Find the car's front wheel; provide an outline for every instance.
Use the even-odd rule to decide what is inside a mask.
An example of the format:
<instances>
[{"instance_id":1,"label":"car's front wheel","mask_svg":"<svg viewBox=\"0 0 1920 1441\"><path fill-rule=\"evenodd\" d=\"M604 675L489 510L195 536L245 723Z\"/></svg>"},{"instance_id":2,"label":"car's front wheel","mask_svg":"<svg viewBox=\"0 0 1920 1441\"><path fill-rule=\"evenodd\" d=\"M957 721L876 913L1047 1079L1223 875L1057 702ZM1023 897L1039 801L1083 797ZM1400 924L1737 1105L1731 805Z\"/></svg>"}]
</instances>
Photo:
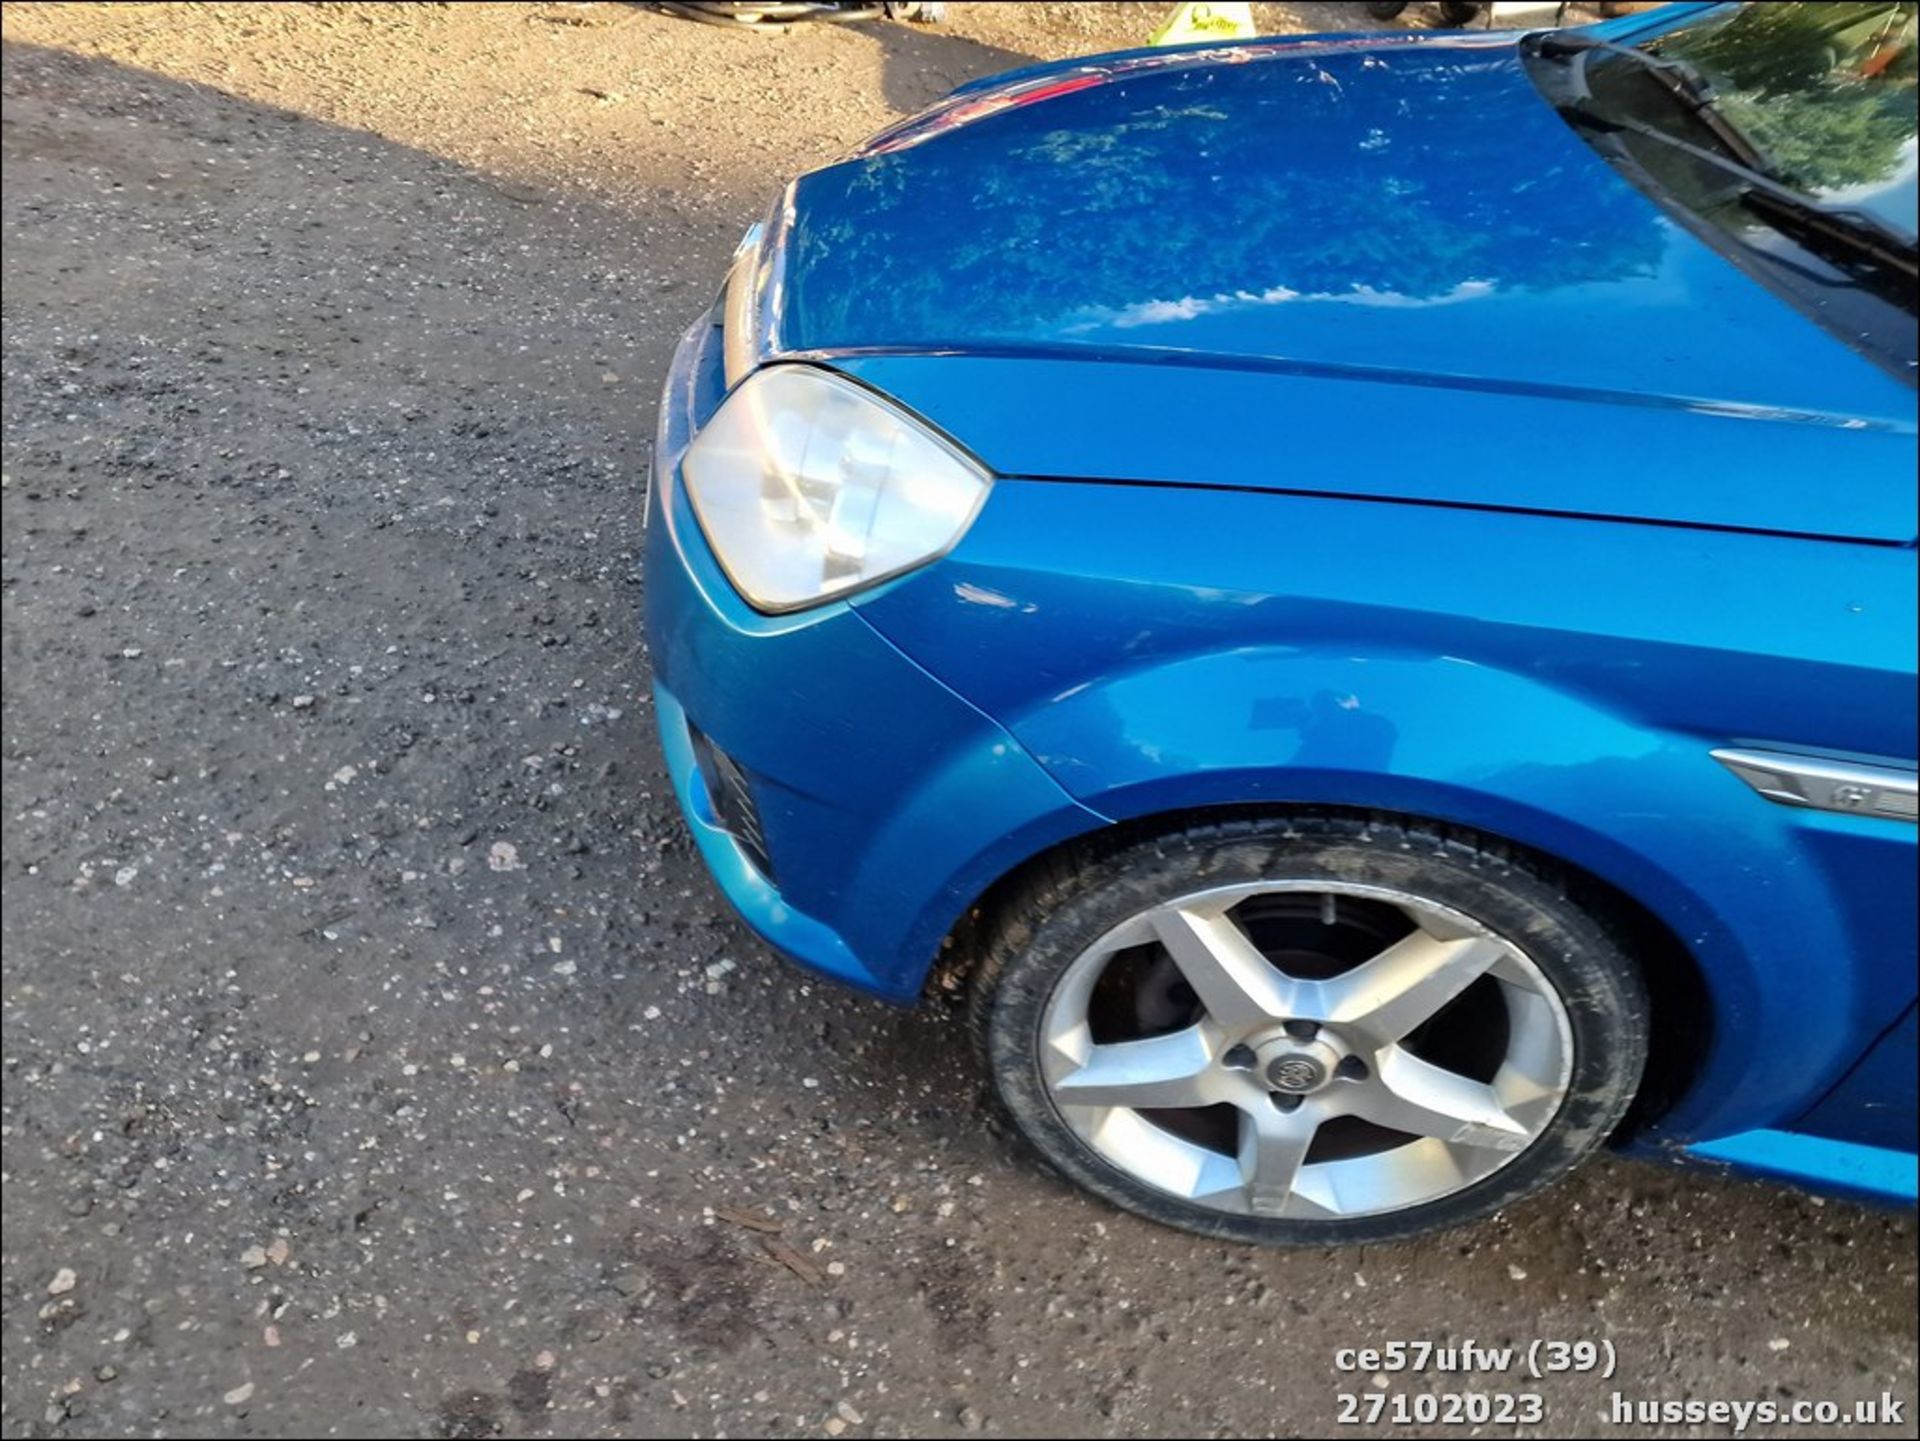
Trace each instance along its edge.
<instances>
[{"instance_id":1,"label":"car's front wheel","mask_svg":"<svg viewBox=\"0 0 1920 1441\"><path fill-rule=\"evenodd\" d=\"M1634 965L1552 876L1496 846L1407 822L1327 815L1212 824L1045 866L1001 907L976 977L971 1014L1000 1100L1020 1132L1065 1176L1117 1205L1192 1232L1269 1244L1319 1245L1392 1239L1482 1216L1557 1179L1603 1141L1631 1101L1646 1057L1648 1003Z\"/></svg>"}]
</instances>

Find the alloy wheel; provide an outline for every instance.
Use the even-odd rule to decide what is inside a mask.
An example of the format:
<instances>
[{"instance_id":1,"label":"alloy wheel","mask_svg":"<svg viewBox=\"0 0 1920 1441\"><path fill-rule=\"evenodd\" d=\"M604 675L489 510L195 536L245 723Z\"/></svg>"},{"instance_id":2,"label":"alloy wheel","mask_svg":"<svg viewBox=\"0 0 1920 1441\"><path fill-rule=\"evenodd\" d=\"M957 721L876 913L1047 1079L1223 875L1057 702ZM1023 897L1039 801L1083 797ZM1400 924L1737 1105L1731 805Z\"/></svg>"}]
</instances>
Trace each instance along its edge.
<instances>
[{"instance_id":1,"label":"alloy wheel","mask_svg":"<svg viewBox=\"0 0 1920 1441\"><path fill-rule=\"evenodd\" d=\"M1354 883L1272 880L1200 890L1146 910L1106 933L1068 965L1041 1014L1041 1069L1049 1097L1068 1128L1110 1165L1170 1196L1230 1214L1304 1220L1376 1215L1430 1202L1468 1187L1509 1163L1546 1130L1568 1093L1573 1067L1572 1031L1560 995L1523 949L1459 912L1409 892Z\"/></svg>"}]
</instances>

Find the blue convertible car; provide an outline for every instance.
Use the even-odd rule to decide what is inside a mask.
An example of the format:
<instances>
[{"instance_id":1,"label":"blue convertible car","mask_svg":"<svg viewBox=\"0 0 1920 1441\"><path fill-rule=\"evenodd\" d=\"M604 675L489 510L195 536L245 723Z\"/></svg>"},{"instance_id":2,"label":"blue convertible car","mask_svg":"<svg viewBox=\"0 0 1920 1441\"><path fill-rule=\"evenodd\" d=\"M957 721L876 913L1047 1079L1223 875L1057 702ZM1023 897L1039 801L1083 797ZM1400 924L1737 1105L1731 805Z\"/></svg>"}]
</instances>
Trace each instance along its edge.
<instances>
[{"instance_id":1,"label":"blue convertible car","mask_svg":"<svg viewBox=\"0 0 1920 1441\"><path fill-rule=\"evenodd\" d=\"M648 629L663 747L692 832L721 889L770 944L805 965L899 1003L962 984L1000 1103L1053 1167L1118 1206L1208 1235L1287 1244L1382 1240L1478 1216L1550 1183L1603 1143L1907 1199L1916 1186L1915 4L1681 5L1581 30L1272 39L1072 60L978 82L792 184L740 247L719 300L681 342L666 388L648 503Z\"/></svg>"}]
</instances>

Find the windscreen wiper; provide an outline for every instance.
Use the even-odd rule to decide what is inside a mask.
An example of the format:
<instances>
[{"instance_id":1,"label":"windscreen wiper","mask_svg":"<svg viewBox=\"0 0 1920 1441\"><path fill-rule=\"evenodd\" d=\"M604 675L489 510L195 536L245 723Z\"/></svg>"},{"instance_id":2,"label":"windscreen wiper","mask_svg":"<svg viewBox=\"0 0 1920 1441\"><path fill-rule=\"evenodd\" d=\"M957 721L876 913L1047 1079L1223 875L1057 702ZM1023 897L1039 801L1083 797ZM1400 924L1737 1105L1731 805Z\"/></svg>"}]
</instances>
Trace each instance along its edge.
<instances>
[{"instance_id":1,"label":"windscreen wiper","mask_svg":"<svg viewBox=\"0 0 1920 1441\"><path fill-rule=\"evenodd\" d=\"M1567 58L1575 108L1588 109L1595 102L1586 72L1595 53L1614 57L1638 67L1668 91L1746 167L1769 178L1779 179L1779 171L1763 150L1719 109L1713 86L1698 70L1682 61L1664 59L1645 50L1584 36L1550 34L1535 41L1535 52L1550 58Z\"/></svg>"},{"instance_id":2,"label":"windscreen wiper","mask_svg":"<svg viewBox=\"0 0 1920 1441\"><path fill-rule=\"evenodd\" d=\"M1913 286L1920 281L1920 255L1913 240L1863 212L1831 209L1789 189L1750 186L1740 194L1742 205L1815 252L1831 256L1836 246L1899 276L1900 294L1904 308L1915 309Z\"/></svg>"},{"instance_id":3,"label":"windscreen wiper","mask_svg":"<svg viewBox=\"0 0 1920 1441\"><path fill-rule=\"evenodd\" d=\"M1915 239L1865 211L1826 206L1764 172L1630 116L1606 116L1576 104L1562 111L1577 123L1608 132L1626 131L1680 152L1735 179L1737 202L1771 227L1793 239L1808 250L1850 271L1905 310L1915 309L1914 284L1920 277L1920 256Z\"/></svg>"}]
</instances>

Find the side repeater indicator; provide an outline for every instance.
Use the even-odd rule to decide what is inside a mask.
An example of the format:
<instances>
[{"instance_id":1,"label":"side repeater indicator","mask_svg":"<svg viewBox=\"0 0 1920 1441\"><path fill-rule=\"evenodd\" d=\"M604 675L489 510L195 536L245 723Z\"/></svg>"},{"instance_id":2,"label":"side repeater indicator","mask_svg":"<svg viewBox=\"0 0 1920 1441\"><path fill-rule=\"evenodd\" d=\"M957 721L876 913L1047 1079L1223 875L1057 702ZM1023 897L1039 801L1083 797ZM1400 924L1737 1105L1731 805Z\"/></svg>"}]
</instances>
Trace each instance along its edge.
<instances>
[{"instance_id":1,"label":"side repeater indicator","mask_svg":"<svg viewBox=\"0 0 1920 1441\"><path fill-rule=\"evenodd\" d=\"M1843 814L1870 816L1914 824L1919 817L1916 770L1897 766L1841 761L1805 755L1761 750L1717 749L1710 754L1763 797L1784 804Z\"/></svg>"}]
</instances>

